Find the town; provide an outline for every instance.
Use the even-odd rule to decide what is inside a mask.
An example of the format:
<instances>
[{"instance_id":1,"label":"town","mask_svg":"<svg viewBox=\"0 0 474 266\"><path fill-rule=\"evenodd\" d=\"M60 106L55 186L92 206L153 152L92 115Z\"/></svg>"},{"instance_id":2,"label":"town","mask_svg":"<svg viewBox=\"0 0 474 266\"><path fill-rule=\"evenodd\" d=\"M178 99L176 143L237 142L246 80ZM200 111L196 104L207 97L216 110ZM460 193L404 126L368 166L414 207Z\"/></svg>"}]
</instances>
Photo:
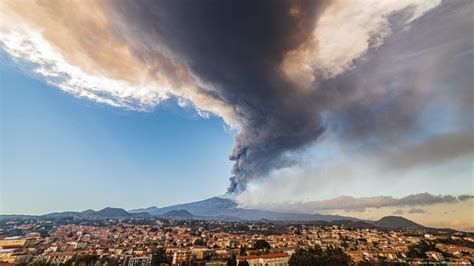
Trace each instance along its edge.
<instances>
[{"instance_id":1,"label":"town","mask_svg":"<svg viewBox=\"0 0 474 266\"><path fill-rule=\"evenodd\" d=\"M141 218L119 219L42 219L38 218L20 219L11 218L0 221L0 262L4 265L12 264L35 265L212 265L264 265L273 266L296 265L351 265L432 264L471 265L474 261L474 234L449 230L386 230L331 224L324 225L307 223L303 224L279 223L267 221L257 222L203 221L198 220Z\"/></svg>"}]
</instances>

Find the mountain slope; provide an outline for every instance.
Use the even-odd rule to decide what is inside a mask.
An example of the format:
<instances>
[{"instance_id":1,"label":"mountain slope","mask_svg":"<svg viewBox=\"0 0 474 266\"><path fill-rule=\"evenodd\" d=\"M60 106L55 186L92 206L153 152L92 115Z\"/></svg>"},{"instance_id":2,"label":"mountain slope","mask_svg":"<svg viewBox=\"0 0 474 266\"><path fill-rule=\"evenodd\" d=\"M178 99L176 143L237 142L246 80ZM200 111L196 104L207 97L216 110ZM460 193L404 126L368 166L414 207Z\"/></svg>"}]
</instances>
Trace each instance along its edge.
<instances>
[{"instance_id":1,"label":"mountain slope","mask_svg":"<svg viewBox=\"0 0 474 266\"><path fill-rule=\"evenodd\" d=\"M140 209L130 210L130 213L134 213L147 210L152 215L158 216L174 210L185 210L196 216L209 218L216 217L225 217L227 221L233 218L236 220L260 220L283 221L325 221L344 220L359 221L356 218L333 215L308 214L288 213L283 213L263 210L238 208L238 205L234 200L216 197L211 198L200 201L188 203L169 206L161 208L152 207L144 209Z\"/></svg>"},{"instance_id":2,"label":"mountain slope","mask_svg":"<svg viewBox=\"0 0 474 266\"><path fill-rule=\"evenodd\" d=\"M405 218L400 216L387 216L380 219L381 220L375 222L374 225L380 228L393 229L425 229L427 228L423 226Z\"/></svg>"},{"instance_id":3,"label":"mountain slope","mask_svg":"<svg viewBox=\"0 0 474 266\"><path fill-rule=\"evenodd\" d=\"M160 217L167 218L172 218L185 219L189 219L194 217L194 215L188 211L184 209L180 209L178 210L172 210L161 215L160 216Z\"/></svg>"},{"instance_id":4,"label":"mountain slope","mask_svg":"<svg viewBox=\"0 0 474 266\"><path fill-rule=\"evenodd\" d=\"M216 211L237 207L237 204L232 200L215 197L195 202L173 205L161 208L153 207L146 208L142 209L135 209L128 211L131 213L143 212L147 212L153 215L160 215L173 210L178 210L183 209L189 211L195 215L206 216L212 216L216 215Z\"/></svg>"},{"instance_id":5,"label":"mountain slope","mask_svg":"<svg viewBox=\"0 0 474 266\"><path fill-rule=\"evenodd\" d=\"M79 213L84 216L89 216L94 214L95 212L94 210L90 209L86 210Z\"/></svg>"},{"instance_id":6,"label":"mountain slope","mask_svg":"<svg viewBox=\"0 0 474 266\"><path fill-rule=\"evenodd\" d=\"M114 208L108 207L94 213L93 216L97 217L106 218L124 218L131 217L132 215L123 209L119 208Z\"/></svg>"},{"instance_id":7,"label":"mountain slope","mask_svg":"<svg viewBox=\"0 0 474 266\"><path fill-rule=\"evenodd\" d=\"M141 208L129 210L128 212L133 214L136 213L141 213L145 212L151 214L157 213L159 209L159 208L155 206L150 206L152 207L145 208Z\"/></svg>"},{"instance_id":8,"label":"mountain slope","mask_svg":"<svg viewBox=\"0 0 474 266\"><path fill-rule=\"evenodd\" d=\"M405 229L432 230L452 230L450 229L432 228L426 227L400 216L387 216L377 221L363 221L352 217L348 217L333 215L307 214L295 213L283 213L263 210L238 208L238 204L234 200L222 198L214 197L205 200L188 203L169 206L162 208L152 207L148 208L131 210L128 213L125 209L108 207L98 211L91 210L87 210L80 212L71 211L61 212L56 212L39 216L29 215L0 215L0 220L9 219L22 219L38 217L49 218L64 218L68 217L79 218L106 219L129 218L149 218L152 216L165 218L180 219L216 220L229 221L251 221L288 222L298 222L325 225L342 225L355 228Z\"/></svg>"},{"instance_id":9,"label":"mountain slope","mask_svg":"<svg viewBox=\"0 0 474 266\"><path fill-rule=\"evenodd\" d=\"M211 198L200 201L182 204L174 205L162 208L159 209L156 214L162 214L172 210L184 209L196 215L205 216L214 216L222 210L225 210L237 207L237 203L231 200L215 197Z\"/></svg>"},{"instance_id":10,"label":"mountain slope","mask_svg":"<svg viewBox=\"0 0 474 266\"><path fill-rule=\"evenodd\" d=\"M43 215L43 217L48 218L57 218L74 217L80 217L83 215L79 212L71 211L66 211L64 212L55 212Z\"/></svg>"}]
</instances>

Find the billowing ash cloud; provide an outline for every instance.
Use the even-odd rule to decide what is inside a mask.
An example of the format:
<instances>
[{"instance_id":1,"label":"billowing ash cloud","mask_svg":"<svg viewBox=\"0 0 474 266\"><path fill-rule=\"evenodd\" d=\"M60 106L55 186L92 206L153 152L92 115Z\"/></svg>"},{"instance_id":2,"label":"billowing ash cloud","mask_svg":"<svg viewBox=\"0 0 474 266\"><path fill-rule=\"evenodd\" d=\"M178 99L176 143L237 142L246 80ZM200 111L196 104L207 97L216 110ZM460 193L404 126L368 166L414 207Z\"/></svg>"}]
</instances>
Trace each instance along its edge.
<instances>
[{"instance_id":1,"label":"billowing ash cloud","mask_svg":"<svg viewBox=\"0 0 474 266\"><path fill-rule=\"evenodd\" d=\"M298 152L314 142L330 127L345 141L375 139L378 145L392 144L417 127L426 99L443 99L448 90L439 84L456 78L454 101L465 101L471 107L465 96L470 94L469 85L469 55L466 60L460 53L472 46L467 37L457 35L453 28L470 33L469 1L444 2L438 1L343 1L245 1L233 2L213 0L185 1L118 0L101 2L73 1L69 4L62 1L35 2L28 5L5 1L1 3L2 27L2 48L14 57L32 62L36 65L35 71L54 85L79 97L84 97L106 104L140 110L148 109L171 97L178 98L181 104L192 103L200 114L212 113L222 117L227 124L238 130L235 146L230 157L235 162L229 192L243 192L250 180L266 176L272 171L293 165L298 159ZM420 40L410 27L428 30L434 22L442 32L426 35L423 43L401 43L397 38ZM421 163L470 153L472 146L457 145L455 149L443 155L420 159ZM399 151L391 151L393 164L408 165ZM444 151L453 141L449 138L445 144L425 151ZM456 56L445 70L438 64L452 55ZM425 52L424 61L417 60Z\"/></svg>"},{"instance_id":2,"label":"billowing ash cloud","mask_svg":"<svg viewBox=\"0 0 474 266\"><path fill-rule=\"evenodd\" d=\"M179 2L135 1L110 2L113 16L121 21L120 28L122 32L129 32L133 36L135 50L140 50L140 57L153 58L159 49L153 49L156 44L166 47L174 60L184 62L193 76L197 77L206 96L232 107L239 127L235 146L230 159L235 161L229 192L238 192L244 190L249 179L265 176L269 171L291 166L295 161L292 152L297 151L316 140L324 131L325 125L322 121L321 112L325 107L319 103L326 97L315 77L322 79L337 76L351 67L352 61L366 52L369 47L380 45L389 32L388 19L392 13L404 11L406 15L401 21L409 23L437 5L438 1L405 3L393 2L374 6L374 9L361 8L361 4L347 5L338 1L283 1L278 3L246 1L235 3L212 1L189 2L185 4ZM360 12L359 21L345 21L353 11ZM347 35L333 36L334 32L339 32L343 25ZM302 79L310 81L300 85ZM306 70L300 71L301 66L306 66Z\"/></svg>"},{"instance_id":3,"label":"billowing ash cloud","mask_svg":"<svg viewBox=\"0 0 474 266\"><path fill-rule=\"evenodd\" d=\"M461 201L465 201L473 197L472 195L462 195L457 198L455 196L447 195L435 195L428 193L418 193L399 198L388 196L360 197L360 198L349 196L342 196L331 199L318 201L297 202L275 203L264 204L251 206L266 209L284 211L316 212L334 210L357 211L364 211L368 208L401 207L426 206L443 203L453 204ZM418 208L413 208L408 211L408 213L422 213ZM397 210L397 214L403 214L403 210Z\"/></svg>"},{"instance_id":4,"label":"billowing ash cloud","mask_svg":"<svg viewBox=\"0 0 474 266\"><path fill-rule=\"evenodd\" d=\"M172 1L121 1L111 1L114 15L124 22L123 31L135 30L131 34L140 36L138 43L134 43L135 48L147 47L144 52L139 52L141 57L152 58L156 55L154 46L158 43L167 47L173 54L173 58L184 61L191 72L205 85L202 89L206 96L232 107L238 122L239 132L236 137L236 144L230 158L235 161L229 192L244 190L248 179L262 176L272 169L283 168L293 163L291 157L284 153L296 150L317 139L324 129L320 116L315 108L315 98L308 93L295 90L294 86L282 77L279 67L287 51L294 49L311 35L318 15L324 8L324 3L316 1L285 1L275 5L270 2L241 1L237 2L215 1L204 1L183 3Z\"/></svg>"},{"instance_id":5,"label":"billowing ash cloud","mask_svg":"<svg viewBox=\"0 0 474 266\"><path fill-rule=\"evenodd\" d=\"M443 195L434 195L427 193L422 193L405 196L401 198L396 198L388 196L366 197L356 198L348 196L343 196L328 200L303 203L306 206L317 210L332 209L344 209L348 210L351 209L374 208L402 206L430 205L440 203L453 203L457 202L457 198L449 195L441 196Z\"/></svg>"}]
</instances>

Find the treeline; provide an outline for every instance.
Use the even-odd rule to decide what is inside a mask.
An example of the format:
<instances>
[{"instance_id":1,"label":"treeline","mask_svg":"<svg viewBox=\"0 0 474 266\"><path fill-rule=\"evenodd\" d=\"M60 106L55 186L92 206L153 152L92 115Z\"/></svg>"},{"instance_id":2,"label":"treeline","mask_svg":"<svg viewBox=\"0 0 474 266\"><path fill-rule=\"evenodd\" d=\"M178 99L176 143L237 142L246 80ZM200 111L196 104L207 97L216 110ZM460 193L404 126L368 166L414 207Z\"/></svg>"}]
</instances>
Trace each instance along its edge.
<instances>
[{"instance_id":1,"label":"treeline","mask_svg":"<svg viewBox=\"0 0 474 266\"><path fill-rule=\"evenodd\" d=\"M297 249L295 253L291 257L289 261L289 266L315 266L324 265L329 266L350 265L351 261L350 257L345 254L342 249L338 248L328 248L324 250L317 244L314 248L304 249Z\"/></svg>"}]
</instances>

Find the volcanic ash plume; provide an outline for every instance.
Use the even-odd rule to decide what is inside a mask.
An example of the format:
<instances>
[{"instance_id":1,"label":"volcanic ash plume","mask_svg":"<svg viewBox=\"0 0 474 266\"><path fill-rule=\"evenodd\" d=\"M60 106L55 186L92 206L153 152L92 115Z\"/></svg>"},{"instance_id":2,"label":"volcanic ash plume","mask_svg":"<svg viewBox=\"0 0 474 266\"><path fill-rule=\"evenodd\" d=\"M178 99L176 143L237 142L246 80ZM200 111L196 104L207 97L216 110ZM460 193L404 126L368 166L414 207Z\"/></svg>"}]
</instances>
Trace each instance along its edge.
<instances>
[{"instance_id":1,"label":"volcanic ash plume","mask_svg":"<svg viewBox=\"0 0 474 266\"><path fill-rule=\"evenodd\" d=\"M171 1L158 2L154 1L122 2L110 2L115 12L113 17L119 17L121 22L125 20L123 32L131 31L139 42L132 44L137 47L153 47L158 43L168 48L174 61L182 61L199 83L201 92L214 101L224 103L232 108L239 132L236 136L236 143L230 159L235 161L229 192L243 191L249 179L264 176L271 170L288 166L293 163L290 152L298 149L317 139L324 130L311 91L299 90L283 75L280 66L287 52L298 47L312 34L318 13L324 9L324 4L315 1L299 2L282 2L278 5L274 5L269 2L257 2L252 1L234 2L217 1L180 3ZM141 54L141 57L153 59L155 50Z\"/></svg>"},{"instance_id":2,"label":"volcanic ash plume","mask_svg":"<svg viewBox=\"0 0 474 266\"><path fill-rule=\"evenodd\" d=\"M327 115L331 116L346 136L353 138L385 132L399 133L416 123L414 105L431 94L417 88L428 79L413 69L405 69L396 90L387 85L387 78L403 71L392 66L383 65L377 56L368 57L368 52L380 48L392 32L392 24L399 29L406 29L429 11L440 5L440 1L370 1L217 1L213 0L185 1L118 0L101 2L93 1L34 1L29 4L7 1L1 2L2 28L2 48L13 57L34 63L36 73L43 76L53 85L78 97L85 97L105 104L137 110L147 110L173 96L181 104L191 103L202 116L210 113L220 116L230 126L238 130L230 159L235 161L229 192L236 193L243 191L250 180L266 176L272 171L290 166L298 161L298 152L319 138L328 126ZM461 9L470 3L460 1L455 4L446 3L444 8ZM366 56L373 61L356 67L355 61ZM441 46L433 39L432 47L426 47L426 51ZM464 28L469 24L469 19L460 22Z\"/></svg>"}]
</instances>

